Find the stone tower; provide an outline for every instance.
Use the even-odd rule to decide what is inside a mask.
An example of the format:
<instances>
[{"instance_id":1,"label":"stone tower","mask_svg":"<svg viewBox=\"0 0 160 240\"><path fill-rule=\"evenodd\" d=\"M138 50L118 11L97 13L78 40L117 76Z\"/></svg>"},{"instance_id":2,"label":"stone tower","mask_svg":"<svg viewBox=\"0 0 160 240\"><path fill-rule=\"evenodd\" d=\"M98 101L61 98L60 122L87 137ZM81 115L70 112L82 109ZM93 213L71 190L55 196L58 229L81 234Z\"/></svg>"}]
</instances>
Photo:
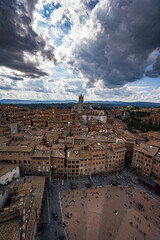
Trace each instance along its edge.
<instances>
[{"instance_id":1,"label":"stone tower","mask_svg":"<svg viewBox=\"0 0 160 240\"><path fill-rule=\"evenodd\" d=\"M79 98L78 109L78 113L81 113L83 110L83 100L84 98L82 94L80 94Z\"/></svg>"}]
</instances>

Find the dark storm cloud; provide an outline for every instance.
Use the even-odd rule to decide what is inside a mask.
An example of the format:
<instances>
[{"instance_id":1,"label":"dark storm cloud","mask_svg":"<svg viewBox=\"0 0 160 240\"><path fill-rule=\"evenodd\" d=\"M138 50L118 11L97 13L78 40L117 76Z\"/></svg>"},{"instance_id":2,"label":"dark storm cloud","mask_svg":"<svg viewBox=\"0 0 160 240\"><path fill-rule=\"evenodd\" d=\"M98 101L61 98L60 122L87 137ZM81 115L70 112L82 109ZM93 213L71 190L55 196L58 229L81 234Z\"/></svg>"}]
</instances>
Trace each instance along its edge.
<instances>
[{"instance_id":1,"label":"dark storm cloud","mask_svg":"<svg viewBox=\"0 0 160 240\"><path fill-rule=\"evenodd\" d=\"M160 74L160 72L156 72L152 70L149 70L146 72L146 76L152 78L157 78Z\"/></svg>"},{"instance_id":2,"label":"dark storm cloud","mask_svg":"<svg viewBox=\"0 0 160 240\"><path fill-rule=\"evenodd\" d=\"M111 98L116 97L114 96L121 97L128 97L132 95L133 93L132 91L128 89L125 86L120 88L106 89L95 89L94 94L100 96L105 96L105 97L107 96Z\"/></svg>"},{"instance_id":3,"label":"dark storm cloud","mask_svg":"<svg viewBox=\"0 0 160 240\"><path fill-rule=\"evenodd\" d=\"M3 90L16 90L27 91L31 91L47 93L51 93L51 90L49 89L45 86L44 87L44 83L42 79L35 80L33 81L31 80L27 81L23 81L21 85L19 86L17 81L13 80L11 81L13 82L8 82L3 80L5 79L0 79L0 89Z\"/></svg>"},{"instance_id":4,"label":"dark storm cloud","mask_svg":"<svg viewBox=\"0 0 160 240\"><path fill-rule=\"evenodd\" d=\"M113 88L120 87L129 82L132 82L142 78L145 72L147 66L153 63L148 60L151 53L156 50L159 51L160 43L160 0L110 0L106 1L102 0L96 6L92 12L91 19L92 23L88 32L88 36L84 38L76 44L73 50L73 56L70 60L69 64L73 66L75 70L80 71L83 75L83 77L88 79L90 88L97 80L103 80L106 87ZM160 75L160 56L155 57L155 62L153 65L153 69L146 73L151 77ZM97 35L93 37L92 34L92 25L94 32L97 28Z\"/></svg>"},{"instance_id":5,"label":"dark storm cloud","mask_svg":"<svg viewBox=\"0 0 160 240\"><path fill-rule=\"evenodd\" d=\"M47 81L52 83L56 81L53 79L50 79Z\"/></svg>"},{"instance_id":6,"label":"dark storm cloud","mask_svg":"<svg viewBox=\"0 0 160 240\"><path fill-rule=\"evenodd\" d=\"M19 77L7 75L0 75L3 77L8 78L15 81L23 81L25 79L23 77Z\"/></svg>"},{"instance_id":7,"label":"dark storm cloud","mask_svg":"<svg viewBox=\"0 0 160 240\"><path fill-rule=\"evenodd\" d=\"M56 64L56 60L53 53L54 49L50 49L46 50L46 42L32 29L33 11L38 0L1 0L0 3L0 66L4 66L9 68L23 72L27 76L34 76L34 78L42 76L49 75L43 70L39 69L39 65L30 59L25 60L24 53L26 53L30 56L31 55L35 55L40 52L44 59L48 59L52 61Z\"/></svg>"},{"instance_id":8,"label":"dark storm cloud","mask_svg":"<svg viewBox=\"0 0 160 240\"><path fill-rule=\"evenodd\" d=\"M158 73L160 76L160 55L159 55L156 60L156 61L153 65L153 72Z\"/></svg>"}]
</instances>

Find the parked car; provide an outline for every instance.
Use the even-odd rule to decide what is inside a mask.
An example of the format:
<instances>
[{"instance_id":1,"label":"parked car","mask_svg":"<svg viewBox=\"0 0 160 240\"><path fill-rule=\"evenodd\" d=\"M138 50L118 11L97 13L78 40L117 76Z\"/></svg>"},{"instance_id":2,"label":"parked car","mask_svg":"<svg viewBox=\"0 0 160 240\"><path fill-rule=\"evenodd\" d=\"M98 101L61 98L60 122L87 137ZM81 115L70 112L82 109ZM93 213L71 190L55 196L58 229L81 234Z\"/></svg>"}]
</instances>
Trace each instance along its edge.
<instances>
[{"instance_id":1,"label":"parked car","mask_svg":"<svg viewBox=\"0 0 160 240\"><path fill-rule=\"evenodd\" d=\"M78 188L79 187L75 184L71 183L71 189L73 190Z\"/></svg>"},{"instance_id":2,"label":"parked car","mask_svg":"<svg viewBox=\"0 0 160 240\"><path fill-rule=\"evenodd\" d=\"M55 209L52 210L54 219L55 220L59 219L58 218L58 217L57 213Z\"/></svg>"}]
</instances>

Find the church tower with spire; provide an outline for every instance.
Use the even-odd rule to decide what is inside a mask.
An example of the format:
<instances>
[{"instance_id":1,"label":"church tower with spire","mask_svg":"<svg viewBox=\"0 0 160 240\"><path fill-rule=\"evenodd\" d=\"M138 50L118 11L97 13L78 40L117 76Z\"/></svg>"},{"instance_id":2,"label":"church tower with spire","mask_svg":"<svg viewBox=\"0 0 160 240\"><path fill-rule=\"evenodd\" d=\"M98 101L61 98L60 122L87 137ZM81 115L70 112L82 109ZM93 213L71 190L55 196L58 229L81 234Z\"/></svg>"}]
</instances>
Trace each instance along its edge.
<instances>
[{"instance_id":1,"label":"church tower with spire","mask_svg":"<svg viewBox=\"0 0 160 240\"><path fill-rule=\"evenodd\" d=\"M79 97L78 109L78 113L81 113L83 110L83 103L84 97L81 93Z\"/></svg>"}]
</instances>

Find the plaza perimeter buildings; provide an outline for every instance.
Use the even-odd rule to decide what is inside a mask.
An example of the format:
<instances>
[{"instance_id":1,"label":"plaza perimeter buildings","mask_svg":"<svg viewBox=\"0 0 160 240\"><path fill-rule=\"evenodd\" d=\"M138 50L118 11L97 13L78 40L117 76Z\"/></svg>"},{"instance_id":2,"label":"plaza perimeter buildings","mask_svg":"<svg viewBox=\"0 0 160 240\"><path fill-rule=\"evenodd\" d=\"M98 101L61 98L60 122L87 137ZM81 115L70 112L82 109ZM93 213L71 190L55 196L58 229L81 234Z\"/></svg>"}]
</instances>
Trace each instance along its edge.
<instances>
[{"instance_id":1,"label":"plaza perimeter buildings","mask_svg":"<svg viewBox=\"0 0 160 240\"><path fill-rule=\"evenodd\" d=\"M103 110L95 110L88 104L84 109L83 102L83 96L79 95L79 104L72 109L58 109L54 107L50 109L31 109L24 107L19 107L12 105L0 105L0 162L4 164L18 164L21 175L37 175L44 176L49 180L57 178L72 179L85 178L94 174L98 174L109 173L114 171L123 169L127 164L131 165L132 171L138 175L141 175L154 181L160 184L160 133L133 134L128 131L124 122L118 118L128 116L128 112L122 114L121 110L112 109L108 114Z\"/></svg>"}]
</instances>

